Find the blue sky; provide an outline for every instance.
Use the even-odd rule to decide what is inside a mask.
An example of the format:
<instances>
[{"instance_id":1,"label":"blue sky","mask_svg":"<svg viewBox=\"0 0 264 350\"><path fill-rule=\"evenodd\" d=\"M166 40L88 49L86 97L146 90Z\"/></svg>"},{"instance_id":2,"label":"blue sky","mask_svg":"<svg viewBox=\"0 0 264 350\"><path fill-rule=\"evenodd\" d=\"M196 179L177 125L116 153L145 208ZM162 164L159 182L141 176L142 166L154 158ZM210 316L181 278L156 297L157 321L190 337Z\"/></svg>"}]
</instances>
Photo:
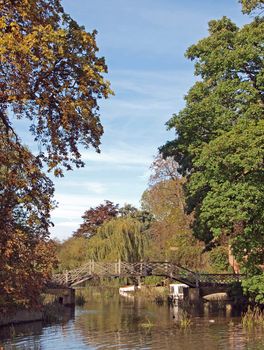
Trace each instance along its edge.
<instances>
[{"instance_id":1,"label":"blue sky","mask_svg":"<svg viewBox=\"0 0 264 350\"><path fill-rule=\"evenodd\" d=\"M82 152L87 167L66 173L64 178L54 180L56 190L55 198L59 203L58 208L53 211L52 219L56 226L52 229L52 237L67 239L82 221L81 217L84 211L90 207L98 205L107 199L119 204L130 203L139 207L142 193L146 189L149 173L149 167L160 146L173 137L173 133L166 131L165 122L176 112L184 106L183 97L194 82L193 71L193 63L185 60L184 51L193 43L207 35L207 23L210 19L219 18L225 15L231 18L240 25L249 20L241 14L239 5L236 0L184 0L73 0L63 0L62 3L66 11L89 31L98 29L97 43L100 49L99 55L105 56L109 71L107 77L116 95L101 103L101 118L105 132L102 139L101 154L97 154L91 150Z\"/></svg>"}]
</instances>

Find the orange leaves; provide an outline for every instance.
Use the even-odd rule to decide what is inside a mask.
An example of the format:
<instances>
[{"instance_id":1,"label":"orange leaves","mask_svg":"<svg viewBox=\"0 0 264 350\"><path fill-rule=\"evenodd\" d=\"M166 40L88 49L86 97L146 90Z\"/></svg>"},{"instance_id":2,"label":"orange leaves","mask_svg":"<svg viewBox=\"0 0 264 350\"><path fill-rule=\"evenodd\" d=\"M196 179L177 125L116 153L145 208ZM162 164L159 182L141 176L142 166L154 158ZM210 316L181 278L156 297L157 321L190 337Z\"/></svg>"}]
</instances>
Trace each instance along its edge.
<instances>
[{"instance_id":1,"label":"orange leaves","mask_svg":"<svg viewBox=\"0 0 264 350\"><path fill-rule=\"evenodd\" d=\"M91 33L87 32L67 15L63 11L58 0L38 0L34 1L20 0L8 0L0 4L1 19L0 24L0 62L2 66L0 73L0 81L4 81L1 98L6 108L10 107L18 118L28 117L33 123L32 130L34 134L35 141L40 141L46 151L46 155L41 154L42 159L47 162L49 169L54 171L56 175L61 175L61 165L67 168L73 163L78 167L83 166L78 148L80 143L85 147L93 146L98 152L103 129L99 117L97 100L102 97L107 98L111 92L109 82L105 80L102 74L108 71L103 57L97 57L96 31ZM9 120L6 115L7 124Z\"/></svg>"},{"instance_id":2,"label":"orange leaves","mask_svg":"<svg viewBox=\"0 0 264 350\"><path fill-rule=\"evenodd\" d=\"M4 307L15 305L35 305L39 302L38 297L44 284L49 276L56 261L53 246L47 239L49 235L48 229L50 224L50 219L49 212L52 206L53 186L51 182L41 171L39 162L28 150L17 143L6 131L2 123L0 121L0 135L1 139L0 148L0 191L1 195L0 204L0 292L3 297L2 306L0 303L0 311Z\"/></svg>"},{"instance_id":3,"label":"orange leaves","mask_svg":"<svg viewBox=\"0 0 264 350\"><path fill-rule=\"evenodd\" d=\"M0 244L0 250L2 254L0 256L0 267L1 271L0 282L0 293L3 297L2 303L0 305L0 310L5 306L23 305L24 306L36 306L39 302L39 295L47 280L50 276L55 263L56 263L54 243L30 237L27 233L19 230L8 231L8 240L5 242L2 238Z\"/></svg>"}]
</instances>

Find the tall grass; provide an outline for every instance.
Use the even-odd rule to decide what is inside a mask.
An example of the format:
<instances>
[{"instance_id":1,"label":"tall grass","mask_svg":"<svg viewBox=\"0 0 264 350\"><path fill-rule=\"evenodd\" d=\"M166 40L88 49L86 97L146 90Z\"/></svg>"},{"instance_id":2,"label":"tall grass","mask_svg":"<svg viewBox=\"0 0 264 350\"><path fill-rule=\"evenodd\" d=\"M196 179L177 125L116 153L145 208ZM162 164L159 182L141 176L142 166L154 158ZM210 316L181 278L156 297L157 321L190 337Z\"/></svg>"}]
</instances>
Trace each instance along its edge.
<instances>
[{"instance_id":1,"label":"tall grass","mask_svg":"<svg viewBox=\"0 0 264 350\"><path fill-rule=\"evenodd\" d=\"M163 304L167 299L168 295L168 291L167 288L163 287L158 287L142 286L140 289L136 290L136 291L135 295L145 298L151 301L155 302L159 304Z\"/></svg>"},{"instance_id":2,"label":"tall grass","mask_svg":"<svg viewBox=\"0 0 264 350\"><path fill-rule=\"evenodd\" d=\"M190 327L192 323L190 317L186 311L182 311L180 319L178 323L179 328L184 330Z\"/></svg>"},{"instance_id":3,"label":"tall grass","mask_svg":"<svg viewBox=\"0 0 264 350\"><path fill-rule=\"evenodd\" d=\"M48 303L44 305L43 310L43 321L47 323L59 322L60 321L64 318L63 317L64 306L58 303Z\"/></svg>"},{"instance_id":4,"label":"tall grass","mask_svg":"<svg viewBox=\"0 0 264 350\"><path fill-rule=\"evenodd\" d=\"M242 315L242 319L241 322L243 327L245 328L262 327L264 328L264 314L262 310L258 307L253 307L255 308L248 307L247 311Z\"/></svg>"}]
</instances>

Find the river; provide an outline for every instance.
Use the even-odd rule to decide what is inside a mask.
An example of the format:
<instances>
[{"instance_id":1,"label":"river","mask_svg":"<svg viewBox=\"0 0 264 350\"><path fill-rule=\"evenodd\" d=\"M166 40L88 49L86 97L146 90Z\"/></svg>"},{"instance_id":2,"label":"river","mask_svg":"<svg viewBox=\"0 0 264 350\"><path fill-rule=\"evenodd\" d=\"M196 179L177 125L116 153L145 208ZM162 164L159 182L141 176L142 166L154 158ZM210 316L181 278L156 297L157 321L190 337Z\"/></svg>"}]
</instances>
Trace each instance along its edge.
<instances>
[{"instance_id":1,"label":"river","mask_svg":"<svg viewBox=\"0 0 264 350\"><path fill-rule=\"evenodd\" d=\"M240 317L236 316L224 308L215 310L206 307L196 308L189 308L188 312L191 320L191 325L186 328L179 327L179 320L182 316L182 308L175 306L170 308L167 304L159 305L143 298L126 298L118 295L116 291L108 291L104 293L95 289L85 292L89 300L83 307L76 307L75 310L67 309L63 319L60 323L49 325L44 325L40 322L20 325L13 327L5 327L0 330L0 350L22 349L27 350L92 350L97 349L106 350L111 349L134 350L138 349L169 350L175 349L188 350L218 350L223 349L238 350L242 349L253 350L264 350L264 333L256 330L246 330L242 328Z\"/></svg>"}]
</instances>

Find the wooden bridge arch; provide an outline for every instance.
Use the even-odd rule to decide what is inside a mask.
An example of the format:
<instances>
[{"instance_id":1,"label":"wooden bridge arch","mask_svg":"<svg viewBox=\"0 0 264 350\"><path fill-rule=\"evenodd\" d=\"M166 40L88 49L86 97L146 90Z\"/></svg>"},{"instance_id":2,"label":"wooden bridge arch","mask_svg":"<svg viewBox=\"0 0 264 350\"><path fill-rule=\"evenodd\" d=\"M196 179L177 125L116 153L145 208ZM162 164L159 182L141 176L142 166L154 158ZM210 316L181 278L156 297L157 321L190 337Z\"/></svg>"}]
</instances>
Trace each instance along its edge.
<instances>
[{"instance_id":1,"label":"wooden bridge arch","mask_svg":"<svg viewBox=\"0 0 264 350\"><path fill-rule=\"evenodd\" d=\"M53 275L51 283L58 286L63 286L74 287L86 281L96 277L107 278L141 277L154 276L163 276L186 284L190 287L223 286L231 285L231 283L238 282L243 278L243 275L235 274L211 274L195 272L171 262L134 262L132 263L119 261L117 262L100 262L90 261L79 268Z\"/></svg>"}]
</instances>

